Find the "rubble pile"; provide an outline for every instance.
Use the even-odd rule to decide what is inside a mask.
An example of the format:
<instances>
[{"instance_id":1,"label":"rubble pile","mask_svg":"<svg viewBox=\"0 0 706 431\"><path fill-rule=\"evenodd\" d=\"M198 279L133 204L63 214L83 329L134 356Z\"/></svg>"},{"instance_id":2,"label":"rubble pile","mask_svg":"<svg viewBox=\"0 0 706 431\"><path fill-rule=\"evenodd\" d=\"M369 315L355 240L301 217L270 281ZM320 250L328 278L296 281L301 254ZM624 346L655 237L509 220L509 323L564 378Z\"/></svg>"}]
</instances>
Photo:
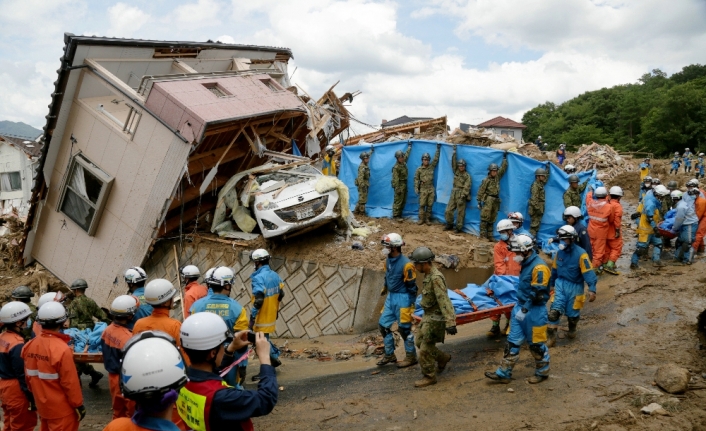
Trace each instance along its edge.
<instances>
[{"instance_id":1,"label":"rubble pile","mask_svg":"<svg viewBox=\"0 0 706 431\"><path fill-rule=\"evenodd\" d=\"M20 218L15 209L12 213L0 217L0 270L10 270L18 267L21 251L20 242L23 235L24 223Z\"/></svg>"},{"instance_id":2,"label":"rubble pile","mask_svg":"<svg viewBox=\"0 0 706 431\"><path fill-rule=\"evenodd\" d=\"M440 124L436 124L421 132L416 134L412 133L396 133L396 134L387 136L385 140L374 142L387 142L404 141L413 139L418 140L422 140L443 141L447 139L447 133L445 127Z\"/></svg>"},{"instance_id":3,"label":"rubble pile","mask_svg":"<svg viewBox=\"0 0 706 431\"><path fill-rule=\"evenodd\" d=\"M602 180L609 180L626 172L632 172L637 169L631 162L621 156L611 147L607 145L602 145L594 142L590 145L582 145L571 162L579 171L585 171L595 169L599 170L598 178Z\"/></svg>"},{"instance_id":4,"label":"rubble pile","mask_svg":"<svg viewBox=\"0 0 706 431\"><path fill-rule=\"evenodd\" d=\"M471 127L467 132L457 128L447 137L443 140L449 143L487 147L499 144L511 143L513 148L517 147L518 143L514 138L506 135L496 135L493 131L482 128L475 129ZM501 148L504 149L511 149L509 148Z\"/></svg>"},{"instance_id":5,"label":"rubble pile","mask_svg":"<svg viewBox=\"0 0 706 431\"><path fill-rule=\"evenodd\" d=\"M533 143L526 143L518 146L517 152L522 155L532 158L536 160L549 160L546 153L542 151Z\"/></svg>"}]
</instances>

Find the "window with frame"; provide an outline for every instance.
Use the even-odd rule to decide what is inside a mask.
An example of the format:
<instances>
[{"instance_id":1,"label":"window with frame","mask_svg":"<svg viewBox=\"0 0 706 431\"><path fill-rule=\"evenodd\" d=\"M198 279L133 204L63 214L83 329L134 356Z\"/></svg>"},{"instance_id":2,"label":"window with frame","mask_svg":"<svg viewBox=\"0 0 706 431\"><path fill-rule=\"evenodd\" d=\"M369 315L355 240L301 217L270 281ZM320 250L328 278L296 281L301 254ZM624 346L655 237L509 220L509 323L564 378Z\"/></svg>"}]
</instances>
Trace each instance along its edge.
<instances>
[{"instance_id":1,"label":"window with frame","mask_svg":"<svg viewBox=\"0 0 706 431\"><path fill-rule=\"evenodd\" d=\"M106 203L114 179L80 153L73 157L61 188L62 191L57 210L65 214L91 236L96 232L102 211Z\"/></svg>"},{"instance_id":2,"label":"window with frame","mask_svg":"<svg viewBox=\"0 0 706 431\"><path fill-rule=\"evenodd\" d=\"M21 175L19 171L15 172L0 173L0 191L5 192L18 191L22 189L22 182Z\"/></svg>"},{"instance_id":3,"label":"window with frame","mask_svg":"<svg viewBox=\"0 0 706 431\"><path fill-rule=\"evenodd\" d=\"M508 130L501 130L501 135L506 135L510 137L514 137L514 131Z\"/></svg>"}]
</instances>

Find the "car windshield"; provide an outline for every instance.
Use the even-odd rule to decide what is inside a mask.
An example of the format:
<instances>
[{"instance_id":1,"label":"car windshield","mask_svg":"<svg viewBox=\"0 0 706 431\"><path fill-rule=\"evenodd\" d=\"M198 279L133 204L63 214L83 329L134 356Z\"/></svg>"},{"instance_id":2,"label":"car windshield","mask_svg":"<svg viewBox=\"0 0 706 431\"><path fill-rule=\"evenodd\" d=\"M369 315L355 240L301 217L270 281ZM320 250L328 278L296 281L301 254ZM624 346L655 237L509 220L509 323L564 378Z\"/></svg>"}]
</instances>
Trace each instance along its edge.
<instances>
[{"instance_id":1,"label":"car windshield","mask_svg":"<svg viewBox=\"0 0 706 431\"><path fill-rule=\"evenodd\" d=\"M269 181L273 181L278 182L282 181L288 184L293 184L310 179L314 176L323 175L318 170L310 165L300 165L290 169L284 168L281 170L261 175L256 178L256 181L261 185Z\"/></svg>"}]
</instances>

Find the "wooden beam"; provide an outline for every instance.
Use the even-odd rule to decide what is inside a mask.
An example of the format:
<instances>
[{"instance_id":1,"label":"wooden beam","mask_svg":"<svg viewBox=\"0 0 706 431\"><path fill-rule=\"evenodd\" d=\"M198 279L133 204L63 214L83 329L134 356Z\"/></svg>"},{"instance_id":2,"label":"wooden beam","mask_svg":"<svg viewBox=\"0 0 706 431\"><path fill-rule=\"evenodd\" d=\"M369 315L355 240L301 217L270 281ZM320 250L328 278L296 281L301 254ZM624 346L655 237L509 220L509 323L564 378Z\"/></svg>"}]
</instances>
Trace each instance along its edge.
<instances>
[{"instance_id":1,"label":"wooden beam","mask_svg":"<svg viewBox=\"0 0 706 431\"><path fill-rule=\"evenodd\" d=\"M183 192L182 200L173 199L171 204L168 210L170 211L174 209L179 207L183 203L185 204L199 197L200 195L199 190L201 183L199 182L190 187ZM222 176L216 176L206 190L206 194L207 193L224 185L230 178L229 176Z\"/></svg>"},{"instance_id":2,"label":"wooden beam","mask_svg":"<svg viewBox=\"0 0 706 431\"><path fill-rule=\"evenodd\" d=\"M118 78L114 74L98 63L98 62L91 58L87 58L83 60L85 64L98 71L115 85L128 94L129 94L135 99L139 101L144 104L146 99L141 95L137 93L134 89Z\"/></svg>"},{"instance_id":3,"label":"wooden beam","mask_svg":"<svg viewBox=\"0 0 706 431\"><path fill-rule=\"evenodd\" d=\"M233 123L225 123L221 125L207 125L204 136L207 137L215 134L222 133L239 129L242 125L241 123L248 121L250 125L258 125L272 121L272 114L268 114L264 118L258 119L246 118L238 120ZM279 120L298 117L302 116L306 117L307 115L306 111L302 110L303 111L283 111Z\"/></svg>"},{"instance_id":4,"label":"wooden beam","mask_svg":"<svg viewBox=\"0 0 706 431\"><path fill-rule=\"evenodd\" d=\"M160 227L158 233L159 236L163 236L179 228L180 222L182 219L184 227L195 218L198 214L202 214L215 208L216 204L216 199L211 199L199 205L195 205L185 210L183 215L178 213L165 221Z\"/></svg>"},{"instance_id":5,"label":"wooden beam","mask_svg":"<svg viewBox=\"0 0 706 431\"><path fill-rule=\"evenodd\" d=\"M215 150L206 157L201 158L195 161L189 161L188 170L190 176L203 172L205 173L216 165L224 152ZM251 149L243 146L234 147L223 159L220 164L224 164L242 157Z\"/></svg>"}]
</instances>

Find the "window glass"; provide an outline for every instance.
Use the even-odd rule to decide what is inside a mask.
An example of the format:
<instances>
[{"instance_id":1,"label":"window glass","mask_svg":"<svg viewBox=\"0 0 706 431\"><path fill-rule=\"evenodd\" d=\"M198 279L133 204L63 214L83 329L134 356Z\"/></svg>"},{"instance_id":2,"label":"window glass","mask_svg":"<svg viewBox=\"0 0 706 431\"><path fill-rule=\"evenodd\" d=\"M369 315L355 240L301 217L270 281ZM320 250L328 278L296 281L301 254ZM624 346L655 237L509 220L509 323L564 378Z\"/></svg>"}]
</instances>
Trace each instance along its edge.
<instances>
[{"instance_id":1,"label":"window glass","mask_svg":"<svg viewBox=\"0 0 706 431\"><path fill-rule=\"evenodd\" d=\"M17 191L22 189L21 178L20 172L11 172L7 173L0 173L0 191L7 192L13 191Z\"/></svg>"},{"instance_id":2,"label":"window glass","mask_svg":"<svg viewBox=\"0 0 706 431\"><path fill-rule=\"evenodd\" d=\"M69 188L66 192L61 210L65 214L75 222L81 226L84 230L88 231L95 211L95 209L91 206L81 197Z\"/></svg>"}]
</instances>

